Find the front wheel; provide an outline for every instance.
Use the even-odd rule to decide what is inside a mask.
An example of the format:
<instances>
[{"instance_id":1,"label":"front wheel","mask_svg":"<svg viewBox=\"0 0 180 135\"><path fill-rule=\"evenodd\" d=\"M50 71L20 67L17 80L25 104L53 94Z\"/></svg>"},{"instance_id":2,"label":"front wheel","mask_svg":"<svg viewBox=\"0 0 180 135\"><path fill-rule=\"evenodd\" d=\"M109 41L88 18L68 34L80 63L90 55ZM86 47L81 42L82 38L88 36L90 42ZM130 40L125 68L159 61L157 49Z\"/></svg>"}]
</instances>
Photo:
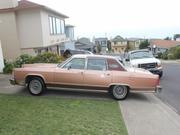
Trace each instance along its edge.
<instances>
[{"instance_id":1,"label":"front wheel","mask_svg":"<svg viewBox=\"0 0 180 135\"><path fill-rule=\"evenodd\" d=\"M124 100L127 96L129 92L128 88L129 87L120 85L116 85L112 87L110 91L112 96L114 97L112 98L115 98L117 100Z\"/></svg>"},{"instance_id":2,"label":"front wheel","mask_svg":"<svg viewBox=\"0 0 180 135\"><path fill-rule=\"evenodd\" d=\"M28 85L28 89L30 93L30 94L35 95L41 95L43 92L45 88L45 85L41 78L37 77L33 77L29 82Z\"/></svg>"}]
</instances>

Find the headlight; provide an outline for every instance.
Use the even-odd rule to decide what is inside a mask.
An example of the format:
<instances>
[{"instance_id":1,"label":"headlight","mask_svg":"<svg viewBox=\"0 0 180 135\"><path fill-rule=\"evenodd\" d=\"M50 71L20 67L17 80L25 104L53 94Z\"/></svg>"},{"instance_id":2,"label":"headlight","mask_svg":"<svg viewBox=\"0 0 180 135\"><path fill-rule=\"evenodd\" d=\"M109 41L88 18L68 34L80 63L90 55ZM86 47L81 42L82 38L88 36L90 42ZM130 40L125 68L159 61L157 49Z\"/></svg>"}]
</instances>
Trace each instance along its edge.
<instances>
[{"instance_id":1,"label":"headlight","mask_svg":"<svg viewBox=\"0 0 180 135\"><path fill-rule=\"evenodd\" d=\"M136 67L137 69L138 65L137 64L133 64L132 67Z\"/></svg>"},{"instance_id":2,"label":"headlight","mask_svg":"<svg viewBox=\"0 0 180 135\"><path fill-rule=\"evenodd\" d=\"M161 67L162 66L161 63L157 63L157 67Z\"/></svg>"}]
</instances>

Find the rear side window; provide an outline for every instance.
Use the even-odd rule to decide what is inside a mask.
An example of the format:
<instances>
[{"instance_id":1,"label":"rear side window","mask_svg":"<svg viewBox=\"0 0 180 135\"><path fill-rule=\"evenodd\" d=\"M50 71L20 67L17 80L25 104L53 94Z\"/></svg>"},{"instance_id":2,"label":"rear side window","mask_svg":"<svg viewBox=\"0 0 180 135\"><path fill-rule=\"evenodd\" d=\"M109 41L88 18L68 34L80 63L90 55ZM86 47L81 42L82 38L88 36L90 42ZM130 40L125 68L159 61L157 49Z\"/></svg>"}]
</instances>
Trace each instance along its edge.
<instances>
[{"instance_id":1,"label":"rear side window","mask_svg":"<svg viewBox=\"0 0 180 135\"><path fill-rule=\"evenodd\" d=\"M88 59L87 68L89 70L98 70L102 71L106 70L106 60L104 59L98 59L90 58Z\"/></svg>"},{"instance_id":2,"label":"rear side window","mask_svg":"<svg viewBox=\"0 0 180 135\"><path fill-rule=\"evenodd\" d=\"M125 69L114 59L107 59L108 65L108 69L111 70L121 71L125 71Z\"/></svg>"}]
</instances>

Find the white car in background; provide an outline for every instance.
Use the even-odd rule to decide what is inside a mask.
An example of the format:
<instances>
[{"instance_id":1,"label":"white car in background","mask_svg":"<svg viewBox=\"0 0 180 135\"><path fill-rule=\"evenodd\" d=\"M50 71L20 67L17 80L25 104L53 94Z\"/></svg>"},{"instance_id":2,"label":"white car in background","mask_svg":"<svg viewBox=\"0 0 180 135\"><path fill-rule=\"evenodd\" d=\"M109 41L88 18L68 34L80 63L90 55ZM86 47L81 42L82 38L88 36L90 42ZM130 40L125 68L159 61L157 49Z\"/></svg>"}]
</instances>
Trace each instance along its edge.
<instances>
[{"instance_id":1,"label":"white car in background","mask_svg":"<svg viewBox=\"0 0 180 135\"><path fill-rule=\"evenodd\" d=\"M142 68L147 70L154 74L158 74L160 78L161 76L162 78L163 73L162 64L161 66L161 61L154 57L151 51L142 49L143 50L136 50L128 52L128 54L127 54L125 59L124 64L128 66L138 68Z\"/></svg>"}]
</instances>

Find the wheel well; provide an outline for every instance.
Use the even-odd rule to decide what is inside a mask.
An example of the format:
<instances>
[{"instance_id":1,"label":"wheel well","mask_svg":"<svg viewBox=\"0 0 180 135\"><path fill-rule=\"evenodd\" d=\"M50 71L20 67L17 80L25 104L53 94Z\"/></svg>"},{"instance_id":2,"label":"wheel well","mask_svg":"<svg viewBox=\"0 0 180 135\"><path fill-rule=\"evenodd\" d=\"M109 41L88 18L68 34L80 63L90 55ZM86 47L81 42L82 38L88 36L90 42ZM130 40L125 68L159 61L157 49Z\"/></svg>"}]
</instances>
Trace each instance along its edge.
<instances>
[{"instance_id":1,"label":"wheel well","mask_svg":"<svg viewBox=\"0 0 180 135\"><path fill-rule=\"evenodd\" d=\"M32 78L36 77L40 78L43 82L44 84L44 80L41 76L33 75L28 75L25 80L25 83L28 84L30 80L31 82Z\"/></svg>"},{"instance_id":2,"label":"wheel well","mask_svg":"<svg viewBox=\"0 0 180 135\"><path fill-rule=\"evenodd\" d=\"M130 89L131 88L127 85L116 84L119 85L124 86L128 88L128 92ZM109 90L113 90L112 89L115 85L116 87L115 83L114 85L110 85Z\"/></svg>"}]
</instances>

